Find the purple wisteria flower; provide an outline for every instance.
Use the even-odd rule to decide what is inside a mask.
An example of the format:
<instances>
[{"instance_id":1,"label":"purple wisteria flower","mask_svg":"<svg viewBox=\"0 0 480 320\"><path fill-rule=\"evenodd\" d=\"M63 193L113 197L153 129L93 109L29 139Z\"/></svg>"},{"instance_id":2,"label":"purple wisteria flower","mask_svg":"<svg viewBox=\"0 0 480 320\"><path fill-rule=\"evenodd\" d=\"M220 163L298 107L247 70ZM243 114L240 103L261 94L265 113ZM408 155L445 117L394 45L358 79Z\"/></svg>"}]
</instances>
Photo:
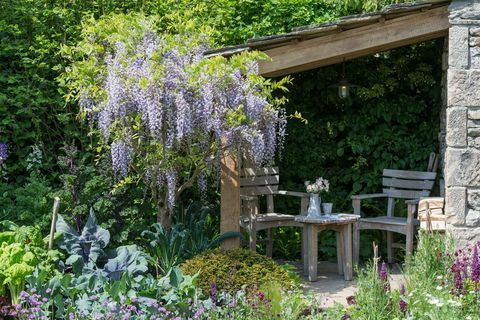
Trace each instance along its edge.
<instances>
[{"instance_id":1,"label":"purple wisteria flower","mask_svg":"<svg viewBox=\"0 0 480 320\"><path fill-rule=\"evenodd\" d=\"M281 150L286 130L286 114L284 110L272 105L268 99L271 89L258 75L258 64L253 57L246 57L243 65L230 63L226 60L219 59L213 64L211 59L206 59L203 54L206 49L206 38L194 39L181 37L163 38L146 26L142 34L113 44L105 43L110 53L105 60L105 71L97 83L101 84L100 88L79 88L80 108L96 123L105 143L110 146L113 169L119 179L128 176L134 160L136 171L141 173L150 186L160 193L159 198L168 199L167 206L170 211L174 208L178 187L190 178L184 173L199 165L197 159L204 159L200 166L207 169L197 178L201 192L206 190L205 174L212 168L218 168L218 160L224 149L239 151L257 165L269 164L275 156L276 151Z\"/></svg>"},{"instance_id":2,"label":"purple wisteria flower","mask_svg":"<svg viewBox=\"0 0 480 320\"><path fill-rule=\"evenodd\" d=\"M0 166L7 158L7 144L5 143L0 143Z\"/></svg>"}]
</instances>

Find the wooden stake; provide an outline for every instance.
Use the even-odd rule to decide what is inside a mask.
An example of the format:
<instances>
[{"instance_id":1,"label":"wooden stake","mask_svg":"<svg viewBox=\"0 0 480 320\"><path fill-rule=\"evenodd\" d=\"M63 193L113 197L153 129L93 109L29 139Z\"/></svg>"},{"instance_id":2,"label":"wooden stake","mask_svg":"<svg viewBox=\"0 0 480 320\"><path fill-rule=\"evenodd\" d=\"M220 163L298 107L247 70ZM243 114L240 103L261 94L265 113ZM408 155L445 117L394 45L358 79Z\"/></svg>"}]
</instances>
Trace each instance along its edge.
<instances>
[{"instance_id":1,"label":"wooden stake","mask_svg":"<svg viewBox=\"0 0 480 320\"><path fill-rule=\"evenodd\" d=\"M378 263L379 259L378 254L378 244L377 246L375 242L373 242L373 249L374 253L373 262L373 275L374 281L376 279L376 275L378 268Z\"/></svg>"},{"instance_id":2,"label":"wooden stake","mask_svg":"<svg viewBox=\"0 0 480 320\"><path fill-rule=\"evenodd\" d=\"M57 218L58 210L59 212L60 198L55 196L54 201L52 216L52 219L50 232L49 239L48 249L51 250L52 250L53 246L54 236Z\"/></svg>"}]
</instances>

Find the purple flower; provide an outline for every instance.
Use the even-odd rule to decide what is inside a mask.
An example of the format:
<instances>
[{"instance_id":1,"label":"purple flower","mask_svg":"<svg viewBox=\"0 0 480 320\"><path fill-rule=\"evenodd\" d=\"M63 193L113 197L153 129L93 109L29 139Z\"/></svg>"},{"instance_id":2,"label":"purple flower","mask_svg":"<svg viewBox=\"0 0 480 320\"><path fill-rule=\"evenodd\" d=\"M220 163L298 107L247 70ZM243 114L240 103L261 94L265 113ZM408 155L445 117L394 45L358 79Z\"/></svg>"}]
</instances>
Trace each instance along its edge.
<instances>
[{"instance_id":1,"label":"purple flower","mask_svg":"<svg viewBox=\"0 0 480 320\"><path fill-rule=\"evenodd\" d=\"M387 264L383 261L381 266L380 275L381 280L385 282L386 280L387 282L388 276L388 271Z\"/></svg>"},{"instance_id":2,"label":"purple flower","mask_svg":"<svg viewBox=\"0 0 480 320\"><path fill-rule=\"evenodd\" d=\"M194 318L196 319L200 317L204 312L204 308L201 308L197 310L194 314Z\"/></svg>"},{"instance_id":3,"label":"purple flower","mask_svg":"<svg viewBox=\"0 0 480 320\"><path fill-rule=\"evenodd\" d=\"M399 304L399 308L401 312L405 313L407 309L407 303L401 298L400 297L398 304ZM405 287L403 283L400 288L400 293L403 297L405 294Z\"/></svg>"},{"instance_id":4,"label":"purple flower","mask_svg":"<svg viewBox=\"0 0 480 320\"><path fill-rule=\"evenodd\" d=\"M132 160L132 153L133 153L132 149L125 141L121 140L116 140L111 144L111 149L112 165L115 171L123 177L126 177L128 174L130 164Z\"/></svg>"},{"instance_id":5,"label":"purple flower","mask_svg":"<svg viewBox=\"0 0 480 320\"><path fill-rule=\"evenodd\" d=\"M471 264L471 279L476 283L480 282L480 263L478 255L478 249L476 243L474 246Z\"/></svg>"},{"instance_id":6,"label":"purple flower","mask_svg":"<svg viewBox=\"0 0 480 320\"><path fill-rule=\"evenodd\" d=\"M4 143L0 143L0 164L7 159L7 145Z\"/></svg>"},{"instance_id":7,"label":"purple flower","mask_svg":"<svg viewBox=\"0 0 480 320\"><path fill-rule=\"evenodd\" d=\"M211 286L210 298L213 304L216 305L217 303L217 292L218 294L217 285L214 283L212 283Z\"/></svg>"}]
</instances>

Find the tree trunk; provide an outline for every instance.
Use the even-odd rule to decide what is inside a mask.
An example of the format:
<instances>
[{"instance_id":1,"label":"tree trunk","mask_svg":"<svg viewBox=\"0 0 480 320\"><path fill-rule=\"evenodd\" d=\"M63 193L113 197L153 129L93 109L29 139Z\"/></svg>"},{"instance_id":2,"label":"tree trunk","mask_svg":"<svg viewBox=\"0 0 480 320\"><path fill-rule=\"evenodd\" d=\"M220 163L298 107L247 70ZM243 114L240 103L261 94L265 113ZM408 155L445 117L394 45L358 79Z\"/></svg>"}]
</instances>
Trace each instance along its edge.
<instances>
[{"instance_id":1,"label":"tree trunk","mask_svg":"<svg viewBox=\"0 0 480 320\"><path fill-rule=\"evenodd\" d=\"M171 228L171 213L167 206L158 205L157 218L157 222L161 224L164 228L169 229Z\"/></svg>"}]
</instances>

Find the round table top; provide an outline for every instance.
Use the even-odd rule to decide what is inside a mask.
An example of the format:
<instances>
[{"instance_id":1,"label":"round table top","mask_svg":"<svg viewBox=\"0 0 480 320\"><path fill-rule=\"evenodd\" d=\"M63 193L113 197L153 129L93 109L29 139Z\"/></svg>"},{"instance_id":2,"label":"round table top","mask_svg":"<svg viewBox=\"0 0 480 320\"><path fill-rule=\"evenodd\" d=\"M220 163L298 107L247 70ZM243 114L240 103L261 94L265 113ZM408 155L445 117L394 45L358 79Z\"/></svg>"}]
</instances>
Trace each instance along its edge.
<instances>
[{"instance_id":1,"label":"round table top","mask_svg":"<svg viewBox=\"0 0 480 320\"><path fill-rule=\"evenodd\" d=\"M357 215L345 213L334 213L329 215L323 215L319 217L310 217L306 215L299 215L295 217L295 221L303 223L312 224L320 224L324 225L329 224L346 224L353 223L361 217Z\"/></svg>"}]
</instances>

